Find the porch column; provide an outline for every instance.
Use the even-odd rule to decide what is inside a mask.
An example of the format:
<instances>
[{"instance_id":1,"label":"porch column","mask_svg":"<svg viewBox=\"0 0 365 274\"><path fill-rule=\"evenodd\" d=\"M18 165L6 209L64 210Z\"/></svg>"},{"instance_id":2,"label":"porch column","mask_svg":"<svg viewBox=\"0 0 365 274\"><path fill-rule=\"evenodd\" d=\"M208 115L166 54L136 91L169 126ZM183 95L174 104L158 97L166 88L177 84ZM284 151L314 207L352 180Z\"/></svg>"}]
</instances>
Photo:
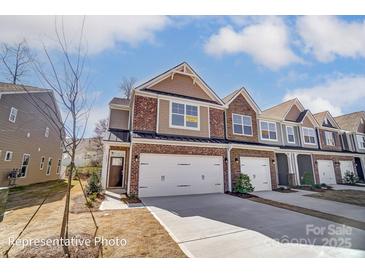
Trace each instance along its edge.
<instances>
[{"instance_id":1,"label":"porch column","mask_svg":"<svg viewBox=\"0 0 365 274\"><path fill-rule=\"evenodd\" d=\"M101 180L102 188L105 189L106 189L107 182L107 178L108 160L109 151L110 147L109 144L105 143L104 142L103 153L102 169Z\"/></svg>"},{"instance_id":2,"label":"porch column","mask_svg":"<svg viewBox=\"0 0 365 274\"><path fill-rule=\"evenodd\" d=\"M296 183L298 185L300 185L300 177L299 173L298 160L298 155L297 153L293 153L293 157L295 170Z\"/></svg>"}]
</instances>

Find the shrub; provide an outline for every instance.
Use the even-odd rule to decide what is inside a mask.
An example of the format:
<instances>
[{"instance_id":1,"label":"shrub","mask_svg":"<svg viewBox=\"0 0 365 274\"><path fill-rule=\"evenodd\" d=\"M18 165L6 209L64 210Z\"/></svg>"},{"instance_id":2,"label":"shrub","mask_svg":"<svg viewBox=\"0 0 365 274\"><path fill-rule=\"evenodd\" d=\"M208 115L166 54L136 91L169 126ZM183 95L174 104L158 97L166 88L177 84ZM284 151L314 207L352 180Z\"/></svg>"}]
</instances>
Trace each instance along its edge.
<instances>
[{"instance_id":1,"label":"shrub","mask_svg":"<svg viewBox=\"0 0 365 274\"><path fill-rule=\"evenodd\" d=\"M355 184L359 182L359 178L352 172L348 171L346 171L345 175L342 180L344 184Z\"/></svg>"},{"instance_id":2,"label":"shrub","mask_svg":"<svg viewBox=\"0 0 365 274\"><path fill-rule=\"evenodd\" d=\"M86 187L86 193L89 195L95 194L95 196L100 193L101 193L102 189L102 187L98 177L96 173L93 173L89 179L88 180L88 184Z\"/></svg>"},{"instance_id":3,"label":"shrub","mask_svg":"<svg viewBox=\"0 0 365 274\"><path fill-rule=\"evenodd\" d=\"M248 175L244 174L241 173L238 178L235 185L235 192L237 192L243 194L247 194L254 191L254 187L252 186L250 177Z\"/></svg>"},{"instance_id":4,"label":"shrub","mask_svg":"<svg viewBox=\"0 0 365 274\"><path fill-rule=\"evenodd\" d=\"M321 185L319 184L313 184L313 188L316 189L321 189Z\"/></svg>"},{"instance_id":5,"label":"shrub","mask_svg":"<svg viewBox=\"0 0 365 274\"><path fill-rule=\"evenodd\" d=\"M311 172L304 172L304 174L302 178L301 184L306 185L308 185L313 186L314 184L313 177Z\"/></svg>"}]
</instances>

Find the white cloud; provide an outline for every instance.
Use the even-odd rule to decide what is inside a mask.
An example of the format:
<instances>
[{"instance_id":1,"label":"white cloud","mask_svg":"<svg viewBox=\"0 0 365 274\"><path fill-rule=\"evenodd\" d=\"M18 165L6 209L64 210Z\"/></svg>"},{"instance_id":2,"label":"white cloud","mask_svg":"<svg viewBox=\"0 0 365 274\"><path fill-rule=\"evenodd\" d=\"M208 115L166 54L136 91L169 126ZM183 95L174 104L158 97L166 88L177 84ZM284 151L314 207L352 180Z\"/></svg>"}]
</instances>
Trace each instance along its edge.
<instances>
[{"instance_id":1,"label":"white cloud","mask_svg":"<svg viewBox=\"0 0 365 274\"><path fill-rule=\"evenodd\" d=\"M223 27L215 34L210 37L204 46L205 52L211 55L218 56L229 54L245 53L252 56L256 62L271 69L275 70L288 65L294 62L302 62L300 58L293 53L289 46L289 33L287 27L281 18L275 17L266 17L256 23L254 19L252 24L244 26L240 31L236 31L230 26Z\"/></svg>"},{"instance_id":2,"label":"white cloud","mask_svg":"<svg viewBox=\"0 0 365 274\"><path fill-rule=\"evenodd\" d=\"M155 33L164 29L170 23L170 18L163 16L86 16L85 25L84 38L86 42L88 53L95 54L107 49L114 47L119 42L124 42L132 45L136 45L143 41L153 42ZM75 40L79 35L83 20L83 16L65 16L61 17L47 16L0 16L0 42L14 43L25 38L31 47L41 48L43 42L49 47L55 46L55 19L60 25L63 19L66 36L71 40Z\"/></svg>"},{"instance_id":3,"label":"white cloud","mask_svg":"<svg viewBox=\"0 0 365 274\"><path fill-rule=\"evenodd\" d=\"M335 79L329 79L323 84L308 88L299 88L289 92L284 96L284 101L297 97L302 102L305 107L309 109L314 113L329 110L333 116L342 115L344 107L349 108L362 100L365 100L365 75L356 75L354 76L342 76Z\"/></svg>"},{"instance_id":4,"label":"white cloud","mask_svg":"<svg viewBox=\"0 0 365 274\"><path fill-rule=\"evenodd\" d=\"M349 57L365 57L365 21L359 22L347 22L336 17L332 16L304 16L297 19L297 30L302 39L307 50L313 53L319 61L326 62L332 61L336 56Z\"/></svg>"}]
</instances>

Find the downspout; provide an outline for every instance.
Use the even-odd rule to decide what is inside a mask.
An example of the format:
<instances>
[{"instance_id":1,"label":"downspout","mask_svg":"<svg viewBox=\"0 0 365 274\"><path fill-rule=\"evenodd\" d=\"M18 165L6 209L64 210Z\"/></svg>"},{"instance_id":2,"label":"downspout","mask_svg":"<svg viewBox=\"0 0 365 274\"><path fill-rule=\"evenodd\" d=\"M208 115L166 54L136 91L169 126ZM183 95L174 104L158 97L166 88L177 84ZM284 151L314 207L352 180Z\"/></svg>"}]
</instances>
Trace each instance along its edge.
<instances>
[{"instance_id":1,"label":"downspout","mask_svg":"<svg viewBox=\"0 0 365 274\"><path fill-rule=\"evenodd\" d=\"M231 152L230 154L232 147L232 146L233 145L229 144L227 154L228 154L227 156L228 172L228 188L230 192L232 192L232 188L231 171Z\"/></svg>"}]
</instances>

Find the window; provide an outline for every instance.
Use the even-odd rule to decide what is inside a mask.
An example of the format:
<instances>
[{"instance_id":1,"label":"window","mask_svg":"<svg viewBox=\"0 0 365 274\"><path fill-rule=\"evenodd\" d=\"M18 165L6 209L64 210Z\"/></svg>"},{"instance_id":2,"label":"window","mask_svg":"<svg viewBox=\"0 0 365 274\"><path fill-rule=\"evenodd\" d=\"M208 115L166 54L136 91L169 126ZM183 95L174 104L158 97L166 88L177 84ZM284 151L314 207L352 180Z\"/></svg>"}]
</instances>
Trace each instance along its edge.
<instances>
[{"instance_id":1,"label":"window","mask_svg":"<svg viewBox=\"0 0 365 274\"><path fill-rule=\"evenodd\" d=\"M252 136L252 120L250 116L241 115L237 114L232 114L233 126L233 132L234 134L243 135L247 135Z\"/></svg>"},{"instance_id":2,"label":"window","mask_svg":"<svg viewBox=\"0 0 365 274\"><path fill-rule=\"evenodd\" d=\"M277 134L276 123L274 122L261 121L260 124L261 134L261 138L264 140L268 140L277 141Z\"/></svg>"},{"instance_id":3,"label":"window","mask_svg":"<svg viewBox=\"0 0 365 274\"><path fill-rule=\"evenodd\" d=\"M287 139L288 143L295 143L295 137L294 130L293 126L286 126L287 135Z\"/></svg>"},{"instance_id":4,"label":"window","mask_svg":"<svg viewBox=\"0 0 365 274\"><path fill-rule=\"evenodd\" d=\"M19 177L23 178L26 177L28 166L29 166L30 156L29 154L24 154L23 156L22 163L20 168Z\"/></svg>"},{"instance_id":5,"label":"window","mask_svg":"<svg viewBox=\"0 0 365 274\"><path fill-rule=\"evenodd\" d=\"M198 120L199 122L199 114L198 107L193 105L178 103L172 102L171 105L170 127L177 127L193 129L198 129L199 127Z\"/></svg>"},{"instance_id":6,"label":"window","mask_svg":"<svg viewBox=\"0 0 365 274\"><path fill-rule=\"evenodd\" d=\"M332 132L326 131L325 134L325 141L326 145L333 146L335 146L335 142L334 135Z\"/></svg>"},{"instance_id":7,"label":"window","mask_svg":"<svg viewBox=\"0 0 365 274\"><path fill-rule=\"evenodd\" d=\"M9 117L9 121L13 123L17 122L16 121L17 114L18 110L16 108L12 107L10 111Z\"/></svg>"},{"instance_id":8,"label":"window","mask_svg":"<svg viewBox=\"0 0 365 274\"><path fill-rule=\"evenodd\" d=\"M365 136L357 135L357 139L359 146L360 149L365 149Z\"/></svg>"},{"instance_id":9,"label":"window","mask_svg":"<svg viewBox=\"0 0 365 274\"><path fill-rule=\"evenodd\" d=\"M57 167L56 174L60 174L61 163L61 159L59 159L57 165Z\"/></svg>"},{"instance_id":10,"label":"window","mask_svg":"<svg viewBox=\"0 0 365 274\"><path fill-rule=\"evenodd\" d=\"M6 151L4 161L11 161L13 156L13 152L11 151Z\"/></svg>"},{"instance_id":11,"label":"window","mask_svg":"<svg viewBox=\"0 0 365 274\"><path fill-rule=\"evenodd\" d=\"M49 129L50 128L46 127L45 132L45 137L48 138L49 136Z\"/></svg>"},{"instance_id":12,"label":"window","mask_svg":"<svg viewBox=\"0 0 365 274\"><path fill-rule=\"evenodd\" d=\"M43 155L41 158L40 166L40 170L43 170L44 166L45 158Z\"/></svg>"},{"instance_id":13,"label":"window","mask_svg":"<svg viewBox=\"0 0 365 274\"><path fill-rule=\"evenodd\" d=\"M313 128L307 128L303 127L303 131L304 141L305 144L316 144L315 131Z\"/></svg>"},{"instance_id":14,"label":"window","mask_svg":"<svg viewBox=\"0 0 365 274\"><path fill-rule=\"evenodd\" d=\"M48 161L46 173L46 175L50 175L51 171L52 163L52 158L49 158Z\"/></svg>"}]
</instances>

